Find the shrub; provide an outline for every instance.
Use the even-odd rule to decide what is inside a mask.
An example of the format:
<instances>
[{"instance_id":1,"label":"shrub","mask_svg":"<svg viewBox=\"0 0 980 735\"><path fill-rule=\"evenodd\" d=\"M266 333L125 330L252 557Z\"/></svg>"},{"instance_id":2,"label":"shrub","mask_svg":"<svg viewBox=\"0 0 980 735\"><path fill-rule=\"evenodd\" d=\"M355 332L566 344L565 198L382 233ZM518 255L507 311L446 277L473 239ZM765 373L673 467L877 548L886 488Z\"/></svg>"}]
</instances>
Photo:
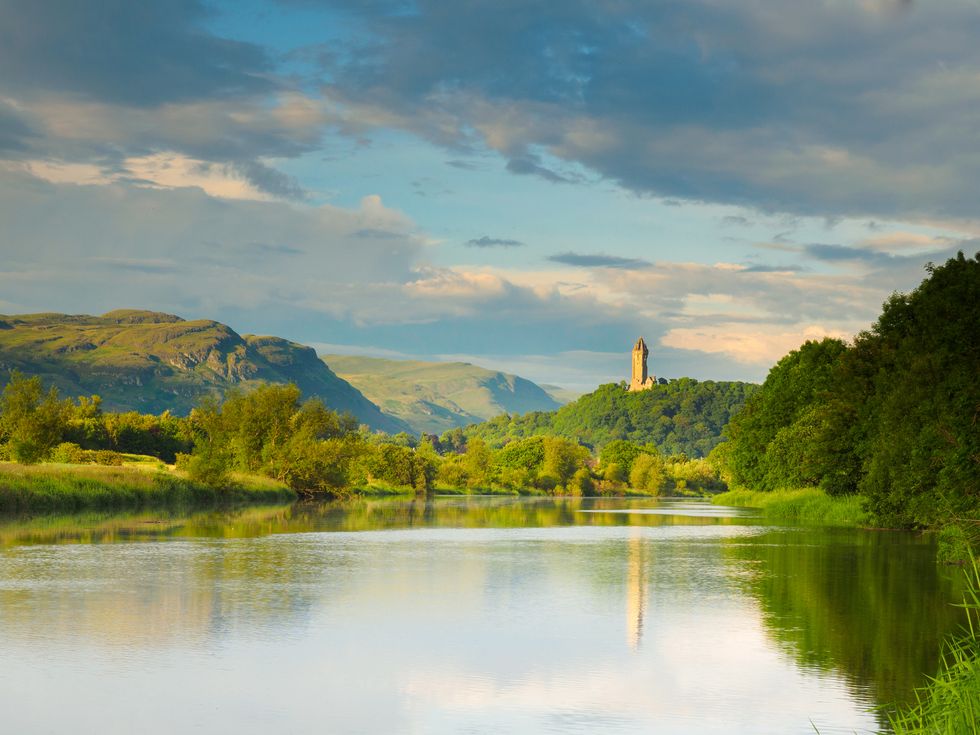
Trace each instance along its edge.
<instances>
[{"instance_id":1,"label":"shrub","mask_svg":"<svg viewBox=\"0 0 980 735\"><path fill-rule=\"evenodd\" d=\"M82 464L90 461L90 454L77 444L70 442L63 442L56 447L52 452L51 457L52 461L59 463L72 464Z\"/></svg>"},{"instance_id":2,"label":"shrub","mask_svg":"<svg viewBox=\"0 0 980 735\"><path fill-rule=\"evenodd\" d=\"M123 463L123 456L119 453L112 450L97 450L92 453L96 464L108 466L121 466Z\"/></svg>"}]
</instances>

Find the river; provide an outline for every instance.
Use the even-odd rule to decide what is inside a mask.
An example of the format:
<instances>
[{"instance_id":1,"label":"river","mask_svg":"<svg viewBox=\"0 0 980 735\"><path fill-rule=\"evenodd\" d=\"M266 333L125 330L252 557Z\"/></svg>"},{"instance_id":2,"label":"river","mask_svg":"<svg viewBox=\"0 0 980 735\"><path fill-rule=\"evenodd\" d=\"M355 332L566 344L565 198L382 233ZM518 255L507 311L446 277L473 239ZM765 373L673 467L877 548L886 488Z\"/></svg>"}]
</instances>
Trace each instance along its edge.
<instances>
[{"instance_id":1,"label":"river","mask_svg":"<svg viewBox=\"0 0 980 735\"><path fill-rule=\"evenodd\" d=\"M932 539L911 533L766 525L753 512L692 501L633 499L467 498L401 499L176 515L153 513L0 520L0 727L10 733L730 733L876 732L883 721L878 706L906 701L936 668L941 639L959 626L957 571L937 567Z\"/></svg>"}]
</instances>

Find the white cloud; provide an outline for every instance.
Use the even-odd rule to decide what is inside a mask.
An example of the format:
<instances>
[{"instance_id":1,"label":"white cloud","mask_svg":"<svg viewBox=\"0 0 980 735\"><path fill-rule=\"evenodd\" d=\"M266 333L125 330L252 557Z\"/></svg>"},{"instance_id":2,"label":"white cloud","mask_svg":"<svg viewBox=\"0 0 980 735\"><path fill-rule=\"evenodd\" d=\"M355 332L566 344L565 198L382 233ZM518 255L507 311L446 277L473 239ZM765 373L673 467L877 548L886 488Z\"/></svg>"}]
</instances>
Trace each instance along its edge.
<instances>
[{"instance_id":1,"label":"white cloud","mask_svg":"<svg viewBox=\"0 0 980 735\"><path fill-rule=\"evenodd\" d=\"M668 331L661 339L661 344L674 348L701 352L722 354L740 363L765 367L773 364L789 351L797 348L806 340L819 340L825 337L848 339L853 333L839 329L828 329L819 325L807 325L788 330L775 327L751 327L738 323L720 323L696 328L675 328Z\"/></svg>"}]
</instances>

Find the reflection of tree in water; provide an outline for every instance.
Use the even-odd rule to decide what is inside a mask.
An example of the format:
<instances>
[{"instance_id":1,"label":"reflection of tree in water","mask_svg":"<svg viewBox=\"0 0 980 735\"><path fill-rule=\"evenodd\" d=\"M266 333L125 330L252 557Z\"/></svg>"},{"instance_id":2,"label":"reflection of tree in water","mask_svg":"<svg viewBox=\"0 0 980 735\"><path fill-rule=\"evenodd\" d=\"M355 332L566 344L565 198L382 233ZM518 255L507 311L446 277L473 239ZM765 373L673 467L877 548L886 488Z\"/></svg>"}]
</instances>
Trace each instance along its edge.
<instances>
[{"instance_id":1,"label":"reflection of tree in water","mask_svg":"<svg viewBox=\"0 0 980 735\"><path fill-rule=\"evenodd\" d=\"M760 602L767 629L781 649L809 669L843 675L860 697L871 704L889 704L913 701L915 688L926 684L926 677L935 673L942 639L963 622L962 612L951 603L958 599L953 575L937 568L934 546L926 539L899 532L871 532L854 529L811 529L800 528L724 540L725 552L738 561L736 582ZM759 563L754 574L744 575L745 561Z\"/></svg>"}]
</instances>

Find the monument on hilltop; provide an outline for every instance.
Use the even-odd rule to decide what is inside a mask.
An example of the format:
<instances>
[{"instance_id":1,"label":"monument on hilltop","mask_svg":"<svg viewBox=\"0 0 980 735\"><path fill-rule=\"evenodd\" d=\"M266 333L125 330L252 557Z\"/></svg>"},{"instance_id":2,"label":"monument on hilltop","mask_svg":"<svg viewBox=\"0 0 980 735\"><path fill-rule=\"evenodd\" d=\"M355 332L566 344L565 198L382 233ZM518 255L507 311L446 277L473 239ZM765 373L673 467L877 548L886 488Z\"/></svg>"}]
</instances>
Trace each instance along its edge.
<instances>
[{"instance_id":1,"label":"monument on hilltop","mask_svg":"<svg viewBox=\"0 0 980 735\"><path fill-rule=\"evenodd\" d=\"M652 375L648 375L647 362L649 351L642 337L639 337L632 351L632 370L631 379L628 390L632 392L647 390L653 387L656 383L656 377Z\"/></svg>"}]
</instances>

